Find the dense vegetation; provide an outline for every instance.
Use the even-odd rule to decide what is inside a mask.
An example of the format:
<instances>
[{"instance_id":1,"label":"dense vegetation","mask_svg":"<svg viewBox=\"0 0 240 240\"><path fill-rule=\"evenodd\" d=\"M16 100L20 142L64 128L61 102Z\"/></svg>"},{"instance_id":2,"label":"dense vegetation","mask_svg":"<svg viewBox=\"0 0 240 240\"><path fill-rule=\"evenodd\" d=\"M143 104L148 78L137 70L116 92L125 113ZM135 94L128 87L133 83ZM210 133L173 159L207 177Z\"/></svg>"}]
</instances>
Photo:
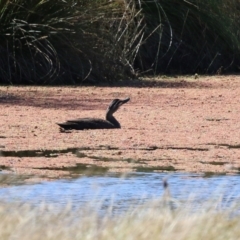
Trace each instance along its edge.
<instances>
[{"instance_id":1,"label":"dense vegetation","mask_svg":"<svg viewBox=\"0 0 240 240\"><path fill-rule=\"evenodd\" d=\"M0 83L15 84L70 84L81 83L85 81L93 82L112 81L134 78L137 73L157 74L161 73L188 74L198 73L209 74L237 72L239 68L240 53L239 34L238 26L240 21L240 5L238 0L156 0L114 0L110 1L104 0L2 0L0 6Z\"/></svg>"}]
</instances>

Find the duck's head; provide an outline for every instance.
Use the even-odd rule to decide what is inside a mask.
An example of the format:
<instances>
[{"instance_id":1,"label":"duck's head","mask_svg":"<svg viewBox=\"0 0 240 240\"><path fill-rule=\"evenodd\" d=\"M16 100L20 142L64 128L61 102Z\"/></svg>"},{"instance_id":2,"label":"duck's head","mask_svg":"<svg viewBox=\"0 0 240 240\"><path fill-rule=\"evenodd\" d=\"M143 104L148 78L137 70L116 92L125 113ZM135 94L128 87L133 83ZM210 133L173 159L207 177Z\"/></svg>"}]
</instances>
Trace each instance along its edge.
<instances>
[{"instance_id":1,"label":"duck's head","mask_svg":"<svg viewBox=\"0 0 240 240\"><path fill-rule=\"evenodd\" d=\"M118 110L120 106L121 106L126 103L131 99L129 98L129 97L122 100L118 99L114 99L110 104L107 110L107 112L112 114Z\"/></svg>"}]
</instances>

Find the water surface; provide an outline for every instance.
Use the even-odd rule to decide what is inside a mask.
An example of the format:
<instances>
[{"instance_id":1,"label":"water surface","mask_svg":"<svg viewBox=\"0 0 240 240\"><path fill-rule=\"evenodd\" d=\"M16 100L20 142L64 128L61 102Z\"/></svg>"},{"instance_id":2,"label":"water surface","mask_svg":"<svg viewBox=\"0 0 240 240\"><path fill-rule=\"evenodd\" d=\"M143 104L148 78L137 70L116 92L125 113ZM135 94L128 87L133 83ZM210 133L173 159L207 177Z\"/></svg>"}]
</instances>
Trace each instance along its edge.
<instances>
[{"instance_id":1,"label":"water surface","mask_svg":"<svg viewBox=\"0 0 240 240\"><path fill-rule=\"evenodd\" d=\"M93 204L90 206L102 209L106 209L112 206L114 212L124 211L134 204L142 204L148 200L161 198L164 191L162 183L167 177L171 196L179 202L185 202L192 198L194 203L197 207L200 203L213 199L217 202L221 202L221 205L225 207L240 200L240 176L213 176L208 178L195 174L185 174L175 173L171 174L159 173L132 173L122 177L116 174L111 174L95 176L84 176L76 179L66 180L60 180L49 182L45 182L29 185L12 186L0 188L0 200L11 202L26 202L31 204L38 205L43 202L53 205L58 208L65 207L70 201L73 207L79 207L88 203Z\"/></svg>"}]
</instances>

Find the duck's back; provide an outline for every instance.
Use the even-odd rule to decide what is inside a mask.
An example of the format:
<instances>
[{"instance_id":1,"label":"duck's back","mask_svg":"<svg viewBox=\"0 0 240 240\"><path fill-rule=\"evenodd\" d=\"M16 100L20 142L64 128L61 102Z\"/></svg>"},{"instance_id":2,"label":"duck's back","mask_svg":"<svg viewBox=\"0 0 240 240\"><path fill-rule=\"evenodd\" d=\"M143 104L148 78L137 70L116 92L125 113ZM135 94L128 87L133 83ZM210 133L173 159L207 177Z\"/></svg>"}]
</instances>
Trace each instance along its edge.
<instances>
[{"instance_id":1,"label":"duck's back","mask_svg":"<svg viewBox=\"0 0 240 240\"><path fill-rule=\"evenodd\" d=\"M94 118L80 118L82 119L69 120L63 123L57 123L60 127L67 130L70 129L82 130L87 129L102 129L117 128L112 123L106 120Z\"/></svg>"}]
</instances>

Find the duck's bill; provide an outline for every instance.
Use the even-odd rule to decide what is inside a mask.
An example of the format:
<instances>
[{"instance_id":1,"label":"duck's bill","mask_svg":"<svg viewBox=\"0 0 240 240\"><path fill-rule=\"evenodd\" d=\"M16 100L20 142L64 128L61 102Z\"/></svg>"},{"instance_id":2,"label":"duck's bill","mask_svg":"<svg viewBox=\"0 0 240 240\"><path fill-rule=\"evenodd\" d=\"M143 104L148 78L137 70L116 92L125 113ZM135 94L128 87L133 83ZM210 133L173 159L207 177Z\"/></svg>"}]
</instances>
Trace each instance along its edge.
<instances>
[{"instance_id":1,"label":"duck's bill","mask_svg":"<svg viewBox=\"0 0 240 240\"><path fill-rule=\"evenodd\" d=\"M121 100L122 104L126 103L130 100L129 96L128 98Z\"/></svg>"}]
</instances>

